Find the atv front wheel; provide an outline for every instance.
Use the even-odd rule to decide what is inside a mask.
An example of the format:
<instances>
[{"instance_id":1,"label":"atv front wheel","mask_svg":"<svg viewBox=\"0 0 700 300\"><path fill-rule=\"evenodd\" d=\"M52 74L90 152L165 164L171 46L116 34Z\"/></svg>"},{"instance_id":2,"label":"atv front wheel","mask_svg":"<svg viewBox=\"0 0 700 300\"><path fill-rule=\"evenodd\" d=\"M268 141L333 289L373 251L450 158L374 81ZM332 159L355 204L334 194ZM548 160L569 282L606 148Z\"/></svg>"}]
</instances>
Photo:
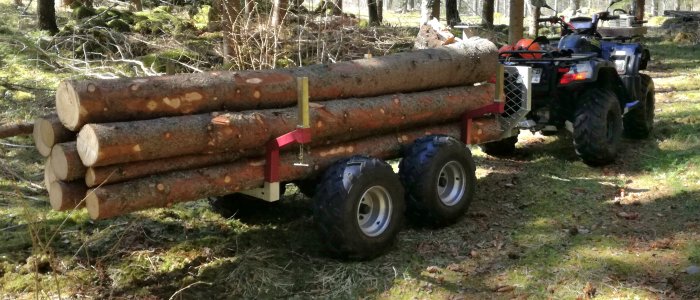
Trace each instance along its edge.
<instances>
[{"instance_id":1,"label":"atv front wheel","mask_svg":"<svg viewBox=\"0 0 700 300\"><path fill-rule=\"evenodd\" d=\"M622 124L621 109L616 95L610 90L599 88L591 88L582 95L579 102L579 106L576 110L574 124L574 146L579 157L587 164L593 166L598 166L608 164L614 161L617 155L622 133Z\"/></svg>"},{"instance_id":2,"label":"atv front wheel","mask_svg":"<svg viewBox=\"0 0 700 300\"><path fill-rule=\"evenodd\" d=\"M635 139L643 139L649 137L650 134L653 128L653 124L655 104L655 90L653 81L650 76L644 74L640 74L641 78L641 85L642 89L640 93L642 97L638 106L627 113L623 118L624 130L625 136Z\"/></svg>"}]
</instances>

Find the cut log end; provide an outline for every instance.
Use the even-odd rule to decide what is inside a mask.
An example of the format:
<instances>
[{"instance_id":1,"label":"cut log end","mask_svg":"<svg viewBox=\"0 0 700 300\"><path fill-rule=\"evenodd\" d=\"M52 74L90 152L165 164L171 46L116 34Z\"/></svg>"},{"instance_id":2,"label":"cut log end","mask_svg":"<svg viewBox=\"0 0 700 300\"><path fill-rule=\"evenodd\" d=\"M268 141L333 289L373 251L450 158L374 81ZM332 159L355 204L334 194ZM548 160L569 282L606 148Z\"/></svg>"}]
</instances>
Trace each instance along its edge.
<instances>
[{"instance_id":1,"label":"cut log end","mask_svg":"<svg viewBox=\"0 0 700 300\"><path fill-rule=\"evenodd\" d=\"M49 192L50 194L51 184L57 180L57 179L53 170L52 166L51 157L49 156L46 160L44 166L44 185L48 193Z\"/></svg>"},{"instance_id":2,"label":"cut log end","mask_svg":"<svg viewBox=\"0 0 700 300\"><path fill-rule=\"evenodd\" d=\"M90 189L87 193L85 203L88 213L91 219L95 220L107 218L106 216L101 216L100 214L100 210L99 199L94 189Z\"/></svg>"},{"instance_id":3,"label":"cut log end","mask_svg":"<svg viewBox=\"0 0 700 300\"><path fill-rule=\"evenodd\" d=\"M87 188L82 182L68 182L56 181L51 184L49 195L50 204L55 211L63 211L83 207L84 205L84 200Z\"/></svg>"},{"instance_id":4,"label":"cut log end","mask_svg":"<svg viewBox=\"0 0 700 300\"><path fill-rule=\"evenodd\" d=\"M53 129L49 123L49 121L42 117L40 117L35 119L34 124L32 135L36 148L41 155L45 157L49 156L51 152L51 147L55 144L53 132Z\"/></svg>"},{"instance_id":5,"label":"cut log end","mask_svg":"<svg viewBox=\"0 0 700 300\"><path fill-rule=\"evenodd\" d=\"M89 168L87 168L85 176L85 182L87 186L92 187L97 185L100 184L96 182L96 178L95 169L91 167Z\"/></svg>"},{"instance_id":6,"label":"cut log end","mask_svg":"<svg viewBox=\"0 0 700 300\"><path fill-rule=\"evenodd\" d=\"M83 125L80 113L81 112L79 95L70 81L62 81L60 84L56 92L56 111L62 124L69 129L75 131Z\"/></svg>"},{"instance_id":7,"label":"cut log end","mask_svg":"<svg viewBox=\"0 0 700 300\"><path fill-rule=\"evenodd\" d=\"M50 157L51 166L55 175L58 179L64 180L67 178L69 166L66 154L63 148L64 147L56 146L52 149Z\"/></svg>"},{"instance_id":8,"label":"cut log end","mask_svg":"<svg viewBox=\"0 0 700 300\"><path fill-rule=\"evenodd\" d=\"M98 159L98 155L99 143L97 135L93 127L89 125L85 125L80 131L77 138L77 145L78 151L80 158L84 165L89 167L94 165Z\"/></svg>"}]
</instances>

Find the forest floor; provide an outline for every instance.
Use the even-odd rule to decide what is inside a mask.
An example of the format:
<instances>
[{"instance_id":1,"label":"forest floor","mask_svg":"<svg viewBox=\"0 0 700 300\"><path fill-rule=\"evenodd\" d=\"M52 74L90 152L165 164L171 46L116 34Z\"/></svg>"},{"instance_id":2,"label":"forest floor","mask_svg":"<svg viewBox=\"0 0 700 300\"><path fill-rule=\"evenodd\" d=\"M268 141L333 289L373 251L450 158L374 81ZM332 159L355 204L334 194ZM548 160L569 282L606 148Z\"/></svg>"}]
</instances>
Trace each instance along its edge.
<instances>
[{"instance_id":1,"label":"forest floor","mask_svg":"<svg viewBox=\"0 0 700 300\"><path fill-rule=\"evenodd\" d=\"M205 200L140 212L105 221L91 221L85 211L52 212L41 184L43 158L33 149L30 137L18 137L0 140L0 299L70 298L161 299L291 298L480 299L574 299L599 299L698 298L700 291L700 46L688 43L669 42L659 37L646 40L654 58L647 72L656 83L656 113L654 137L640 141L626 140L618 162L603 168L589 168L575 156L570 135L549 136L521 133L516 156L496 159L474 148L478 179L476 197L467 215L454 225L441 229L406 227L389 253L369 262L344 262L327 258L315 232L310 201L291 185L282 201L276 205L228 220L211 211ZM59 80L76 74L47 65L29 43L43 38L12 16L17 11L4 5L0 22L0 105L2 120L26 120L52 109L52 92Z\"/></svg>"}]
</instances>

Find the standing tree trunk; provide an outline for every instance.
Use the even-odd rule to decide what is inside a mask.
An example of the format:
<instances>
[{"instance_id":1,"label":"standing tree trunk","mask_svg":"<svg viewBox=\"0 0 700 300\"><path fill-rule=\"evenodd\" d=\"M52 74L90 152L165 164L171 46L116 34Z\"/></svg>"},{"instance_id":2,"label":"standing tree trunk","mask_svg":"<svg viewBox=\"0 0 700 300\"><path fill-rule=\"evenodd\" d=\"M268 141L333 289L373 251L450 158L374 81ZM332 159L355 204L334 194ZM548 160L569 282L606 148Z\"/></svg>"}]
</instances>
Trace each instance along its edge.
<instances>
[{"instance_id":1,"label":"standing tree trunk","mask_svg":"<svg viewBox=\"0 0 700 300\"><path fill-rule=\"evenodd\" d=\"M530 5L531 17L528 33L530 37L534 38L537 36L539 27L539 22L536 20L540 18L541 11L541 7L533 5Z\"/></svg>"},{"instance_id":2,"label":"standing tree trunk","mask_svg":"<svg viewBox=\"0 0 700 300\"><path fill-rule=\"evenodd\" d=\"M368 9L369 21L369 25L372 26L376 26L380 25L380 21L378 13L378 5L377 0L367 0Z\"/></svg>"},{"instance_id":3,"label":"standing tree trunk","mask_svg":"<svg viewBox=\"0 0 700 300\"><path fill-rule=\"evenodd\" d=\"M271 19L271 24L272 26L276 26L281 25L286 14L288 7L288 0L274 0L273 3L273 9ZM232 1L234 0L230 0L228 1Z\"/></svg>"},{"instance_id":4,"label":"standing tree trunk","mask_svg":"<svg viewBox=\"0 0 700 300\"><path fill-rule=\"evenodd\" d=\"M420 22L419 26L426 24L427 22L431 20L431 15L432 11L431 8L432 0L421 0L421 15Z\"/></svg>"},{"instance_id":5,"label":"standing tree trunk","mask_svg":"<svg viewBox=\"0 0 700 300\"><path fill-rule=\"evenodd\" d=\"M143 9L142 0L132 0L132 2L134 6L134 10L138 11L142 11Z\"/></svg>"},{"instance_id":6,"label":"standing tree trunk","mask_svg":"<svg viewBox=\"0 0 700 300\"><path fill-rule=\"evenodd\" d=\"M215 0L213 5L221 13L221 26L223 34L223 54L224 60L228 62L233 55L235 51L233 47L235 36L235 25L236 21L239 16L241 8L240 6L240 2L236 0Z\"/></svg>"},{"instance_id":7,"label":"standing tree trunk","mask_svg":"<svg viewBox=\"0 0 700 300\"><path fill-rule=\"evenodd\" d=\"M488 28L493 26L494 22L494 0L484 0L482 10L482 25L483 25Z\"/></svg>"},{"instance_id":8,"label":"standing tree trunk","mask_svg":"<svg viewBox=\"0 0 700 300\"><path fill-rule=\"evenodd\" d=\"M440 19L440 0L432 0L431 6L432 4L432 10L431 14L432 18Z\"/></svg>"},{"instance_id":9,"label":"standing tree trunk","mask_svg":"<svg viewBox=\"0 0 700 300\"><path fill-rule=\"evenodd\" d=\"M54 4L54 0L37 0L37 13L39 29L48 31L52 34L55 34L59 32L56 22L56 17Z\"/></svg>"},{"instance_id":10,"label":"standing tree trunk","mask_svg":"<svg viewBox=\"0 0 700 300\"><path fill-rule=\"evenodd\" d=\"M634 14L635 18L640 21L644 19L644 14L645 0L634 0L635 5L635 9Z\"/></svg>"},{"instance_id":11,"label":"standing tree trunk","mask_svg":"<svg viewBox=\"0 0 700 300\"><path fill-rule=\"evenodd\" d=\"M509 29L509 44L514 45L518 40L522 39L523 33L524 6L524 0L510 0L510 6Z\"/></svg>"},{"instance_id":12,"label":"standing tree trunk","mask_svg":"<svg viewBox=\"0 0 700 300\"><path fill-rule=\"evenodd\" d=\"M343 4L342 0L334 0L332 1L333 5L333 10L332 8L333 15L340 15L342 14L342 10Z\"/></svg>"},{"instance_id":13,"label":"standing tree trunk","mask_svg":"<svg viewBox=\"0 0 700 300\"><path fill-rule=\"evenodd\" d=\"M582 0L571 0L571 5L572 13L575 14L580 8L580 1Z\"/></svg>"},{"instance_id":14,"label":"standing tree trunk","mask_svg":"<svg viewBox=\"0 0 700 300\"><path fill-rule=\"evenodd\" d=\"M378 0L377 11L378 18L380 25L383 21L384 0Z\"/></svg>"},{"instance_id":15,"label":"standing tree trunk","mask_svg":"<svg viewBox=\"0 0 700 300\"><path fill-rule=\"evenodd\" d=\"M459 16L459 10L458 12L457 1L459 0L446 0L446 17L448 25L453 26L462 22Z\"/></svg>"}]
</instances>

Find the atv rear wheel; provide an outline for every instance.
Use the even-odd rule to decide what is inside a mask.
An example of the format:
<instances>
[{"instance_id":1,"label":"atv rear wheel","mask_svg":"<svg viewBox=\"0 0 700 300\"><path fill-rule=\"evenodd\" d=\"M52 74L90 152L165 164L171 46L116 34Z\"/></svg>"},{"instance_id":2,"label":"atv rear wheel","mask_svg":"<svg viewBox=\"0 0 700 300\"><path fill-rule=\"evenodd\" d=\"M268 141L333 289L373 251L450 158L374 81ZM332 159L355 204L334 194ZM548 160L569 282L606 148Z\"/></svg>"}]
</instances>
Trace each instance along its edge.
<instances>
[{"instance_id":1,"label":"atv rear wheel","mask_svg":"<svg viewBox=\"0 0 700 300\"><path fill-rule=\"evenodd\" d=\"M596 87L585 91L581 97L575 114L574 127L574 146L579 157L587 164L593 166L598 166L608 164L614 161L617 155L622 133L622 124L621 109L617 97L612 91L605 89Z\"/></svg>"},{"instance_id":2,"label":"atv rear wheel","mask_svg":"<svg viewBox=\"0 0 700 300\"><path fill-rule=\"evenodd\" d=\"M655 105L655 89L653 81L650 76L644 74L640 74L641 78L641 87L642 85L641 96L643 97L637 107L628 112L623 119L625 136L635 139L643 139L649 137L650 134L653 128L653 124Z\"/></svg>"},{"instance_id":3,"label":"atv rear wheel","mask_svg":"<svg viewBox=\"0 0 700 300\"><path fill-rule=\"evenodd\" d=\"M404 202L404 191L398 177L387 163L379 159L362 156L355 156L349 159L339 161L325 171L314 197L314 217L325 245L332 255L342 258L359 260L373 258L383 253L394 243L403 223L405 207Z\"/></svg>"},{"instance_id":4,"label":"atv rear wheel","mask_svg":"<svg viewBox=\"0 0 700 300\"><path fill-rule=\"evenodd\" d=\"M515 151L516 147L515 146L518 140L518 135L510 137L500 140L486 143L479 145L483 152L492 156L498 157L512 155Z\"/></svg>"}]
</instances>

